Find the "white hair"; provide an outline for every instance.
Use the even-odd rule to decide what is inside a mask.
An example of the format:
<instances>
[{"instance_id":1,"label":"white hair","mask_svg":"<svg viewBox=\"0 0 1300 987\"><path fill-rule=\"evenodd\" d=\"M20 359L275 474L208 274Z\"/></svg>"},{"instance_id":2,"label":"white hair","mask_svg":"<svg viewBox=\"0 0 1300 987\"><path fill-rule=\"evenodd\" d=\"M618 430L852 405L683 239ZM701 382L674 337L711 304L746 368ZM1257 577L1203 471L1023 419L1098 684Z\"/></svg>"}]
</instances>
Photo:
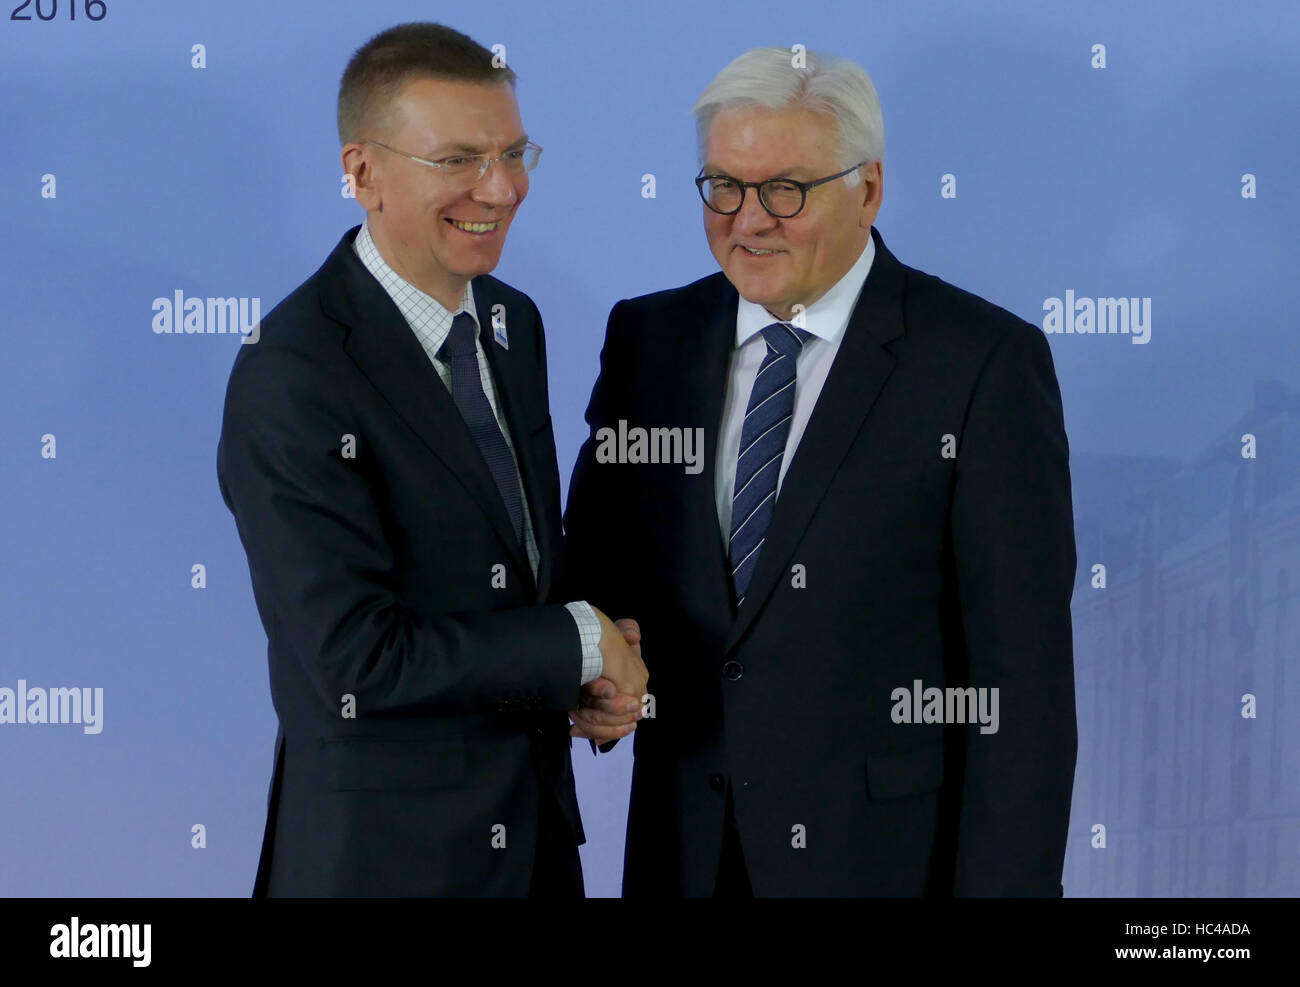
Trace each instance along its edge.
<instances>
[{"instance_id":1,"label":"white hair","mask_svg":"<svg viewBox=\"0 0 1300 987\"><path fill-rule=\"evenodd\" d=\"M835 122L836 149L841 168L848 168L860 162L884 161L884 122L876 89L864 69L848 60L801 49L797 54L788 48L768 47L746 51L723 68L704 90L692 109L696 117L700 164L706 159L708 135L715 115L727 109L758 107L774 110L795 106L829 114ZM856 185L858 172L846 176L847 184Z\"/></svg>"}]
</instances>

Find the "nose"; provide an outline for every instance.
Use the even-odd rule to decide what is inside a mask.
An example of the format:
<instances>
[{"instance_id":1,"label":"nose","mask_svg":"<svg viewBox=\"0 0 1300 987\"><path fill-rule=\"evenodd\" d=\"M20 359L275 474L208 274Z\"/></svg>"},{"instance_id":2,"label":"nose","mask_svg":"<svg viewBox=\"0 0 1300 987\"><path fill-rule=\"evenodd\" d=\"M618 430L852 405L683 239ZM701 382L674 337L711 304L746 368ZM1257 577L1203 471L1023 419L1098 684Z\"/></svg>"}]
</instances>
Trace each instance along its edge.
<instances>
[{"instance_id":1,"label":"nose","mask_svg":"<svg viewBox=\"0 0 1300 987\"><path fill-rule=\"evenodd\" d=\"M488 166L486 172L472 188L472 198L486 205L505 207L513 205L521 196L516 184L502 161L493 161Z\"/></svg>"},{"instance_id":2,"label":"nose","mask_svg":"<svg viewBox=\"0 0 1300 987\"><path fill-rule=\"evenodd\" d=\"M777 227L780 221L769 213L760 202L757 189L750 188L744 198L741 208L733 217L735 232L742 234L758 234L769 232Z\"/></svg>"}]
</instances>

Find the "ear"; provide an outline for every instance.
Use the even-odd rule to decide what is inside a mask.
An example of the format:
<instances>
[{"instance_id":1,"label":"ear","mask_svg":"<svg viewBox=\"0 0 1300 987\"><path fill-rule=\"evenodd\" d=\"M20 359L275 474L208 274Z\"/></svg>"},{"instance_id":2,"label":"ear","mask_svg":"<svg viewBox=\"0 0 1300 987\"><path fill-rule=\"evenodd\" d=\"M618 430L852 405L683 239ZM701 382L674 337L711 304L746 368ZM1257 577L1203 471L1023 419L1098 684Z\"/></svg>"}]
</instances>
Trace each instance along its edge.
<instances>
[{"instance_id":1,"label":"ear","mask_svg":"<svg viewBox=\"0 0 1300 987\"><path fill-rule=\"evenodd\" d=\"M371 162L371 153L365 144L354 142L345 145L341 152L341 163L344 174L351 175L353 180L353 189L357 202L368 211L378 210L382 200L376 181L376 174Z\"/></svg>"},{"instance_id":2,"label":"ear","mask_svg":"<svg viewBox=\"0 0 1300 987\"><path fill-rule=\"evenodd\" d=\"M858 223L861 228L869 230L876 220L883 198L883 162L875 161L864 167L860 173L862 177L860 186L862 197Z\"/></svg>"}]
</instances>

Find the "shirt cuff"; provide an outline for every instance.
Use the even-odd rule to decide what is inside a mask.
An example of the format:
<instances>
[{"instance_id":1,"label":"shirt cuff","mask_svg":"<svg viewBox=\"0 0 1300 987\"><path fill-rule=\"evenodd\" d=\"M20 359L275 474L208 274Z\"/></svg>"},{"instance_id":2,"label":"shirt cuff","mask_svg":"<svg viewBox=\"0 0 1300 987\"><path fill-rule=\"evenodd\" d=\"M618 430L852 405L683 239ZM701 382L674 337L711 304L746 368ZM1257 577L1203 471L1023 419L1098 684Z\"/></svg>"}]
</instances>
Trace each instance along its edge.
<instances>
[{"instance_id":1,"label":"shirt cuff","mask_svg":"<svg viewBox=\"0 0 1300 987\"><path fill-rule=\"evenodd\" d=\"M599 620L590 604L585 601L576 601L564 604L573 617L579 633L582 649L582 676L580 685L585 685L603 674L603 659L600 651L601 625Z\"/></svg>"}]
</instances>

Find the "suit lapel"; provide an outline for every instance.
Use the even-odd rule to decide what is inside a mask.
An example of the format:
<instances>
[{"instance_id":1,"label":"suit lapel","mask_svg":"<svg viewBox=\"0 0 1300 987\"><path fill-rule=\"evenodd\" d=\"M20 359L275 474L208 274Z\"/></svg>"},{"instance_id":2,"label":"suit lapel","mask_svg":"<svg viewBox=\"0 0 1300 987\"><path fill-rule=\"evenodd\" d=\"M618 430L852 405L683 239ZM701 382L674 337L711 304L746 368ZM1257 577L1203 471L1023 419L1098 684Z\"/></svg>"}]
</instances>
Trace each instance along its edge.
<instances>
[{"instance_id":1,"label":"suit lapel","mask_svg":"<svg viewBox=\"0 0 1300 987\"><path fill-rule=\"evenodd\" d=\"M728 651L741 639L779 580L787 573L787 564L897 361L883 346L904 332L901 301L904 271L873 227L876 253L830 371L785 476L745 599L737 614L727 645Z\"/></svg>"},{"instance_id":2,"label":"suit lapel","mask_svg":"<svg viewBox=\"0 0 1300 987\"><path fill-rule=\"evenodd\" d=\"M355 254L352 244L359 226L346 233L321 270L321 302L324 313L349 329L343 347L349 358L384 397L396 415L406 422L463 486L488 519L521 576L532 582L531 570L489 470L451 396L400 310Z\"/></svg>"},{"instance_id":3,"label":"suit lapel","mask_svg":"<svg viewBox=\"0 0 1300 987\"><path fill-rule=\"evenodd\" d=\"M684 584L679 596L692 612L696 627L712 630L718 648L725 643L733 619L727 547L721 531L716 502L716 473L720 426L735 338L738 293L722 274L718 274L715 298L701 306L701 311L712 313L706 324L689 323L689 336L680 340L673 352L692 354L689 365L695 372L682 375L684 406L681 420L692 427L703 427L705 439L703 470L688 480L683 544L701 546L691 557L699 562L683 568Z\"/></svg>"}]
</instances>

